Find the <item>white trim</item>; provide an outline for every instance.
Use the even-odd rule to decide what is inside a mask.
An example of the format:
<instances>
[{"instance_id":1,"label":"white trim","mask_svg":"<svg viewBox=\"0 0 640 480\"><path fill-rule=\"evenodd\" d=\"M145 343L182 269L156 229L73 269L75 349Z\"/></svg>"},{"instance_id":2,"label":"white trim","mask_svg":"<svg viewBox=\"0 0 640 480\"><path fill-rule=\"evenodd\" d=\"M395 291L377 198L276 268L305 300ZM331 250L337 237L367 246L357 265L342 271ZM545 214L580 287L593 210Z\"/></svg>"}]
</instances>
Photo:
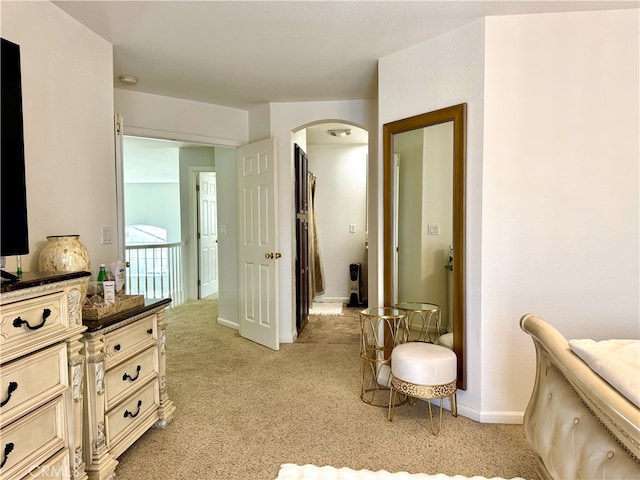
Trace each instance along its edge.
<instances>
[{"instance_id":1,"label":"white trim","mask_svg":"<svg viewBox=\"0 0 640 480\"><path fill-rule=\"evenodd\" d=\"M481 412L460 404L458 399L457 409L458 411L458 415L480 423L516 424L522 425L523 423L524 412L503 411ZM445 398L443 401L443 410L451 411L449 398ZM434 406L439 408L440 404L440 399L430 399L431 402ZM429 401L425 399L419 399L422 401Z\"/></svg>"},{"instance_id":2,"label":"white trim","mask_svg":"<svg viewBox=\"0 0 640 480\"><path fill-rule=\"evenodd\" d=\"M217 318L217 323L223 326L234 329L234 330L239 331L239 324L236 322L231 321L220 317Z\"/></svg>"},{"instance_id":3,"label":"white trim","mask_svg":"<svg viewBox=\"0 0 640 480\"><path fill-rule=\"evenodd\" d=\"M490 423L513 424L523 424L524 412L506 411L491 411L489 412L481 412L479 422L482 423Z\"/></svg>"},{"instance_id":4,"label":"white trim","mask_svg":"<svg viewBox=\"0 0 640 480\"><path fill-rule=\"evenodd\" d=\"M118 254L118 259L126 263L125 230L125 212L124 189L125 184L124 179L124 155L123 151L124 125L124 120L121 114L114 114L114 121L115 178L116 190L116 229L115 240L117 244Z\"/></svg>"},{"instance_id":5,"label":"white trim","mask_svg":"<svg viewBox=\"0 0 640 480\"><path fill-rule=\"evenodd\" d=\"M123 133L128 136L134 136L169 140L186 142L197 143L209 146L218 146L237 147L246 143L244 142L233 139L195 135L179 132L174 132L137 127L127 126Z\"/></svg>"}]
</instances>

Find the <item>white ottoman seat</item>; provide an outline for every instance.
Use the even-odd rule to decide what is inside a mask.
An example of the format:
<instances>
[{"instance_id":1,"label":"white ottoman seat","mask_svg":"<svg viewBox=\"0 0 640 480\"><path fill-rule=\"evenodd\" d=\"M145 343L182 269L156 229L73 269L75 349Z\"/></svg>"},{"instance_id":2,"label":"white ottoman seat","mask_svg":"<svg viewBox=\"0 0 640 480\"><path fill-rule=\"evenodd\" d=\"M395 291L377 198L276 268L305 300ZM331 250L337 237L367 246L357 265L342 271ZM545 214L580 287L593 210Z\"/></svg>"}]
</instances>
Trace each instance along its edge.
<instances>
[{"instance_id":1,"label":"white ottoman seat","mask_svg":"<svg viewBox=\"0 0 640 480\"><path fill-rule=\"evenodd\" d=\"M420 342L410 342L396 346L391 352L391 381L389 411L389 421L393 420L395 398L398 393L415 398L440 399L440 418L438 431L434 429L431 403L429 402L429 409L432 433L436 435L440 433L442 421L442 399L447 397L451 398L451 410L454 416L457 416L457 399L456 395L457 367L457 358L453 351L443 346Z\"/></svg>"}]
</instances>

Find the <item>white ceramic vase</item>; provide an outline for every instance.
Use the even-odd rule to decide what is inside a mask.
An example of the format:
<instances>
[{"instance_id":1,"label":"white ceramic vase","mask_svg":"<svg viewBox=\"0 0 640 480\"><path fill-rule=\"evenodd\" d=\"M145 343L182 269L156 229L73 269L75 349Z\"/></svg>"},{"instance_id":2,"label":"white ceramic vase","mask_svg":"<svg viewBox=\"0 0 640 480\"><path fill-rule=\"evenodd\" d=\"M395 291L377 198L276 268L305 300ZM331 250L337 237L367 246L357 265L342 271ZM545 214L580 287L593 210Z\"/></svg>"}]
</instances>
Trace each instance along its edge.
<instances>
[{"instance_id":1,"label":"white ceramic vase","mask_svg":"<svg viewBox=\"0 0 640 480\"><path fill-rule=\"evenodd\" d=\"M55 235L53 236L47 236L47 243L42 249L39 256L38 266L39 272L63 272L90 271L90 258L87 249L79 240L79 235Z\"/></svg>"}]
</instances>

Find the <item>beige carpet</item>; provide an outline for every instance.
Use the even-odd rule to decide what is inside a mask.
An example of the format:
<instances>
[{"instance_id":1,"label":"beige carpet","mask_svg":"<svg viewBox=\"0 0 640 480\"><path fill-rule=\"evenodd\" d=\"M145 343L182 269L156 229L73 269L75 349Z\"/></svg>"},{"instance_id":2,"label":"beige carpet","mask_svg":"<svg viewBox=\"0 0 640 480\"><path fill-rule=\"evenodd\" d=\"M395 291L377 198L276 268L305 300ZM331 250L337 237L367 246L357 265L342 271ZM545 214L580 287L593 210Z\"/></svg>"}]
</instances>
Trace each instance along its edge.
<instances>
[{"instance_id":1,"label":"beige carpet","mask_svg":"<svg viewBox=\"0 0 640 480\"><path fill-rule=\"evenodd\" d=\"M342 315L314 314L310 313L307 325L298 336L297 343L347 344L359 345L360 337L360 327L359 312L363 309L359 308L342 307Z\"/></svg>"},{"instance_id":2,"label":"beige carpet","mask_svg":"<svg viewBox=\"0 0 640 480\"><path fill-rule=\"evenodd\" d=\"M167 361L169 394L176 406L175 420L165 429L151 429L119 458L120 464L116 470L119 480L176 479L223 480L276 479L281 464L288 463L324 465L362 469L470 476L535 478L533 453L526 444L521 425L479 424L463 417L454 418L446 412L443 421L443 433L437 438L428 431L428 411L425 402L397 407L393 423L386 421L386 410L364 404L359 398L359 365L358 343L305 343L285 344L276 352L241 338L236 331L216 324L217 302L209 300L185 303L168 311Z\"/></svg>"}]
</instances>

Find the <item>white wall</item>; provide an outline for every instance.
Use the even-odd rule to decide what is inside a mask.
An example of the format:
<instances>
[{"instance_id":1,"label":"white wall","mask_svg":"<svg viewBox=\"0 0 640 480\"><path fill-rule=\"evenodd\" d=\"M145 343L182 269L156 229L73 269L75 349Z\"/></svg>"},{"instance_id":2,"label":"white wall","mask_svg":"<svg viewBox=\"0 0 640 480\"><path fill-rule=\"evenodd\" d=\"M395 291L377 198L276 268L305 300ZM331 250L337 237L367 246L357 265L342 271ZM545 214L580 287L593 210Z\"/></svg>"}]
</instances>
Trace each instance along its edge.
<instances>
[{"instance_id":1,"label":"white wall","mask_svg":"<svg viewBox=\"0 0 640 480\"><path fill-rule=\"evenodd\" d=\"M368 147L364 145L308 145L306 153L309 159L309 169L316 177L315 212L319 246L322 260L325 282L325 293L315 300L321 301L337 301L344 302L349 300L349 264L354 263L365 264L366 248L366 209L367 157ZM355 233L350 233L349 226L355 224Z\"/></svg>"},{"instance_id":2,"label":"white wall","mask_svg":"<svg viewBox=\"0 0 640 480\"><path fill-rule=\"evenodd\" d=\"M115 112L123 116L125 134L155 138L173 139L213 145L238 146L248 142L248 112L244 110L192 101L120 89L113 89Z\"/></svg>"},{"instance_id":3,"label":"white wall","mask_svg":"<svg viewBox=\"0 0 640 480\"><path fill-rule=\"evenodd\" d=\"M180 242L180 190L178 180L174 183L126 183L124 188L125 204L125 226L143 224L157 226L163 228L167 231L167 243Z\"/></svg>"},{"instance_id":4,"label":"white wall","mask_svg":"<svg viewBox=\"0 0 640 480\"><path fill-rule=\"evenodd\" d=\"M167 242L172 243L181 241L180 211L179 164L179 144L165 141L153 141L156 148L144 148L149 141L142 141L134 137L123 137L123 163L125 226L140 224L145 224L158 226L167 230Z\"/></svg>"},{"instance_id":5,"label":"white wall","mask_svg":"<svg viewBox=\"0 0 640 480\"><path fill-rule=\"evenodd\" d=\"M116 226L114 144L112 82L112 46L49 2L2 2L1 28L3 37L21 46L25 154L30 254L23 257L23 271L37 271L37 259L47 235L66 234L79 234L90 255L92 270L96 275L100 263L109 263L117 258L117 245L100 245L100 225ZM7 270L15 272L15 257L7 260Z\"/></svg>"},{"instance_id":6,"label":"white wall","mask_svg":"<svg viewBox=\"0 0 640 480\"><path fill-rule=\"evenodd\" d=\"M219 247L218 271L219 287L218 321L222 323L237 329L239 325L238 320L239 315L238 311L239 299L238 293L239 285L238 235L237 220L238 216L237 195L237 150L223 147L215 147L215 168L217 180ZM222 230L222 226L226 226L226 234Z\"/></svg>"},{"instance_id":7,"label":"white wall","mask_svg":"<svg viewBox=\"0 0 640 480\"><path fill-rule=\"evenodd\" d=\"M279 187L278 223L279 250L282 254L279 267L283 281L278 288L280 341L285 343L293 341L296 335L295 316L294 271L295 257L294 200L293 189L294 181L292 132L307 126L324 121L336 121L353 124L369 131L369 158L377 158L377 141L375 102L362 100L354 101L282 103L270 104L270 114L271 136L276 139L278 162L277 182ZM378 275L377 254L378 250L376 233L379 227L377 217L374 213L369 220L369 246L374 257L370 266L370 275ZM378 191L379 177L377 170L369 170L369 191ZM369 196L369 212L378 212L377 198ZM370 276L370 285L380 283L377 277L372 283ZM369 289L376 294L379 289Z\"/></svg>"},{"instance_id":8,"label":"white wall","mask_svg":"<svg viewBox=\"0 0 640 480\"><path fill-rule=\"evenodd\" d=\"M480 304L481 285L480 281L481 253L482 148L484 71L484 21L480 20L430 41L381 59L379 63L379 117L380 131L383 124L418 114L461 103L468 103L467 146L466 220L467 230L466 261L466 299L467 321L466 335L467 375L467 390L458 392L459 410L463 415L478 419L481 407L481 368L480 335L481 331ZM377 168L381 168L381 157Z\"/></svg>"},{"instance_id":9,"label":"white wall","mask_svg":"<svg viewBox=\"0 0 640 480\"><path fill-rule=\"evenodd\" d=\"M638 337L640 325L639 292L639 131L639 10L612 11L487 18L484 159L483 163L482 340L483 413L520 412L526 407L534 377L534 350L530 339L519 330L518 319L522 314L535 311L570 338Z\"/></svg>"}]
</instances>

